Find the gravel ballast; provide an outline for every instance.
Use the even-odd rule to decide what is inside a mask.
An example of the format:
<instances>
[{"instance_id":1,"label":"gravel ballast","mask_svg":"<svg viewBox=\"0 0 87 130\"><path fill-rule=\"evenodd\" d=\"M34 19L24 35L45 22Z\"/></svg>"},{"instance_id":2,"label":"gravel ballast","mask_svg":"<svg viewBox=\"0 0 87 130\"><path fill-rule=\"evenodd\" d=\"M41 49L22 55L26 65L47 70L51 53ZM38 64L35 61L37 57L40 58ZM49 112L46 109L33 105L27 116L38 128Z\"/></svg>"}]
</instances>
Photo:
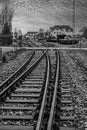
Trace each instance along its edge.
<instances>
[{"instance_id":1,"label":"gravel ballast","mask_svg":"<svg viewBox=\"0 0 87 130\"><path fill-rule=\"evenodd\" d=\"M85 128L83 127L87 128L87 72L86 74L87 68L87 51L66 51L62 50L61 53L62 59L64 60L67 67L67 70L70 75L70 76L72 79L74 85L73 90L73 96L74 110L75 122L76 127L81 128Z\"/></svg>"},{"instance_id":2,"label":"gravel ballast","mask_svg":"<svg viewBox=\"0 0 87 130\"><path fill-rule=\"evenodd\" d=\"M2 64L0 67L0 84L1 84L15 72L18 68L22 66L22 64L24 64L28 59L31 53L31 51L29 50L19 50L16 54L15 58L13 58L7 62Z\"/></svg>"}]
</instances>

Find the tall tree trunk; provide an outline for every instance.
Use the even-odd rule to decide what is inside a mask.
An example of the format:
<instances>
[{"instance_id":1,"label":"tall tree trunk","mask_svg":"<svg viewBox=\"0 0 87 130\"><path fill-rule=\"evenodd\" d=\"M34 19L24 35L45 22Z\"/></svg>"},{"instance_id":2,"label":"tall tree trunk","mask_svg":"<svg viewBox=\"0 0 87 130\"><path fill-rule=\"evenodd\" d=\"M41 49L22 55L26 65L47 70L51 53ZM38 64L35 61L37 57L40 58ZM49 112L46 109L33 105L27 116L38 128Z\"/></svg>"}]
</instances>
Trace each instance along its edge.
<instances>
[{"instance_id":1,"label":"tall tree trunk","mask_svg":"<svg viewBox=\"0 0 87 130\"><path fill-rule=\"evenodd\" d=\"M2 4L3 4L2 12L1 16L1 20L0 21L1 21L2 31L2 35L11 35L12 29L12 20L14 11L10 6L9 0L3 0Z\"/></svg>"}]
</instances>

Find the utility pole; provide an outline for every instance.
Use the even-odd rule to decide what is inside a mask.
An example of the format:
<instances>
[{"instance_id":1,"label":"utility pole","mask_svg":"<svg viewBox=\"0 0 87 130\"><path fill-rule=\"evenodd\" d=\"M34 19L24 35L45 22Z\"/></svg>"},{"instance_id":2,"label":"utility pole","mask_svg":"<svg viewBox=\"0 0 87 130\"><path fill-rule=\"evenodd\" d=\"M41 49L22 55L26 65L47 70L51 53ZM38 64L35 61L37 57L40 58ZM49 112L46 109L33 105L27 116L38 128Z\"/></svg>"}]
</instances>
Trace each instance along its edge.
<instances>
[{"instance_id":1,"label":"utility pole","mask_svg":"<svg viewBox=\"0 0 87 130\"><path fill-rule=\"evenodd\" d=\"M75 32L75 0L73 0L73 10L72 21L73 33L74 36Z\"/></svg>"}]
</instances>

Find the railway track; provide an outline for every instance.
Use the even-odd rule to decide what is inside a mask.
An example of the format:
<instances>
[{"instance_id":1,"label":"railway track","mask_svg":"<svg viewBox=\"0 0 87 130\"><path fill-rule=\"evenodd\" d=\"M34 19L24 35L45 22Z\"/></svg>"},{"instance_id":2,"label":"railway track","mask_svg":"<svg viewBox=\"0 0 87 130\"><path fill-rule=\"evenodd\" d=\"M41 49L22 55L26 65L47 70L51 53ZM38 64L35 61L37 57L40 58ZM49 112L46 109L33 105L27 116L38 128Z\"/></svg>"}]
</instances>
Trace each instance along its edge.
<instances>
[{"instance_id":1,"label":"railway track","mask_svg":"<svg viewBox=\"0 0 87 130\"><path fill-rule=\"evenodd\" d=\"M44 89L43 86L44 84L45 86L45 81L44 83L46 76L46 66L47 66L46 62L46 58L44 58L45 52L43 54L39 53L38 52L38 56L39 58L35 61L36 58L34 56L34 63L10 84L3 89L0 94L0 128L1 130L8 129L34 129L34 126L36 122L36 120L38 113L37 113L41 104L40 103L42 99L40 97L42 96L43 92L42 90ZM37 67L36 68L36 69L33 68ZM36 56L37 58L37 53ZM39 54L41 55L40 57Z\"/></svg>"},{"instance_id":2,"label":"railway track","mask_svg":"<svg viewBox=\"0 0 87 130\"><path fill-rule=\"evenodd\" d=\"M28 60L26 61L25 62L20 68L17 68L19 69L15 72L14 73L14 74L10 76L10 77L6 79L7 80L3 82L0 86L0 92L13 81L22 73L28 68L35 62L36 59L37 61L38 55L40 55L44 52L42 51L32 51L31 55L30 55Z\"/></svg>"},{"instance_id":3,"label":"railway track","mask_svg":"<svg viewBox=\"0 0 87 130\"><path fill-rule=\"evenodd\" d=\"M35 53L34 51L33 51L30 56L28 60L26 61L25 62L20 68L17 68L19 69L15 72L14 73L13 75L9 76L10 77L6 79L0 86L0 92L7 86L16 78L25 70L26 70L26 69L33 57Z\"/></svg>"},{"instance_id":4,"label":"railway track","mask_svg":"<svg viewBox=\"0 0 87 130\"><path fill-rule=\"evenodd\" d=\"M71 78L69 73L68 72L64 61L61 61L61 59L59 55L58 62L59 69L57 68L58 69L56 75L56 79L53 99L51 104L52 104L51 108L50 113L48 124L47 130L79 130L76 126L77 124L76 123L75 112L74 99L73 95L74 89L72 78Z\"/></svg>"},{"instance_id":5,"label":"railway track","mask_svg":"<svg viewBox=\"0 0 87 130\"><path fill-rule=\"evenodd\" d=\"M66 69L63 62L62 64L60 60L59 52L55 50L50 51L50 50L47 51L35 51L35 55L27 67L25 71L21 74L13 81L0 92L0 130L59 130L77 130L75 126L75 119L74 110L73 95L73 91L72 80Z\"/></svg>"}]
</instances>

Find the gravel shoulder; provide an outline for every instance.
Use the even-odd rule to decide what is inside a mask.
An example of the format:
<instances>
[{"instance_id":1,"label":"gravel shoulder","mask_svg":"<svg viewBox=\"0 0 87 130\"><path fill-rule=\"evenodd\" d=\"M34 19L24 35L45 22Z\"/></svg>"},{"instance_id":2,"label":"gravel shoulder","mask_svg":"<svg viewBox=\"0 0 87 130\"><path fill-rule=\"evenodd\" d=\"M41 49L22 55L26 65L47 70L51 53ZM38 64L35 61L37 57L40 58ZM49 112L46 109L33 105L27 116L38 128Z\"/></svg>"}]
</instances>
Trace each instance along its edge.
<instances>
[{"instance_id":1,"label":"gravel shoulder","mask_svg":"<svg viewBox=\"0 0 87 130\"><path fill-rule=\"evenodd\" d=\"M61 53L62 58L64 61L67 67L67 70L70 75L70 77L71 77L74 84L73 90L73 94L74 108L75 119L76 125L79 129L80 128L86 127L87 129L87 117L86 119L87 111L87 73L86 75L87 67L87 56L86 58L87 51L66 51L62 50Z\"/></svg>"},{"instance_id":2,"label":"gravel shoulder","mask_svg":"<svg viewBox=\"0 0 87 130\"><path fill-rule=\"evenodd\" d=\"M8 78L20 67L21 67L24 62L26 62L26 59L27 61L31 53L31 51L27 50L20 50L19 53L16 54L15 58L10 59L7 63L4 63L0 65L0 84Z\"/></svg>"}]
</instances>

